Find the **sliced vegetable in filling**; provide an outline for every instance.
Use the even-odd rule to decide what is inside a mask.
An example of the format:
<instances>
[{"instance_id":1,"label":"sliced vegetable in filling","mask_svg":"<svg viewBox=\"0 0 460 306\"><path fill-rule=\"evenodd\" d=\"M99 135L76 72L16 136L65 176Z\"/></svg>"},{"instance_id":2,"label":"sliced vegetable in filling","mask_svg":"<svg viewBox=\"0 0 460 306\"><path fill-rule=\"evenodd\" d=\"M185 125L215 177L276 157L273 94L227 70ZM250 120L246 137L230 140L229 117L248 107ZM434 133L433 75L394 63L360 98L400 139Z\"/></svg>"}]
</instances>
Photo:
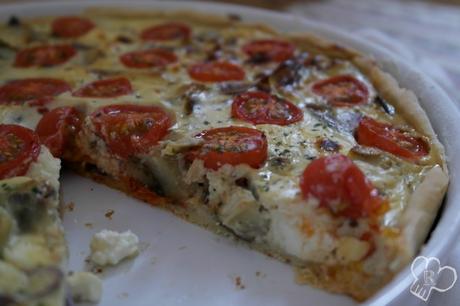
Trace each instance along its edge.
<instances>
[{"instance_id":1,"label":"sliced vegetable in filling","mask_svg":"<svg viewBox=\"0 0 460 306\"><path fill-rule=\"evenodd\" d=\"M68 61L77 54L77 50L73 46L69 45L43 45L45 46L40 46L23 49L19 51L16 55L14 66L20 68L28 68L33 66L42 67L47 67L59 65L64 63Z\"/></svg>"},{"instance_id":2,"label":"sliced vegetable in filling","mask_svg":"<svg viewBox=\"0 0 460 306\"><path fill-rule=\"evenodd\" d=\"M267 158L267 141L265 135L261 132L255 129L243 127L231 126L230 127L218 128L204 131L195 137L201 139L205 142L197 148L193 149L186 153L186 159L190 160L197 159L203 160L205 168L216 170L225 164L232 165L246 164L253 168L260 168L265 162Z\"/></svg>"},{"instance_id":3,"label":"sliced vegetable in filling","mask_svg":"<svg viewBox=\"0 0 460 306\"><path fill-rule=\"evenodd\" d=\"M239 66L235 64L229 62L221 61L212 62L202 63L195 64L188 68L188 72L191 78L198 81L205 82L213 82L236 81L242 81L245 77L245 73L243 69Z\"/></svg>"},{"instance_id":4,"label":"sliced vegetable in filling","mask_svg":"<svg viewBox=\"0 0 460 306\"><path fill-rule=\"evenodd\" d=\"M91 116L91 120L95 127L97 135L101 137L107 145L110 152L122 158L126 158L134 154L148 151L153 146L157 144L167 133L173 122L169 114L161 108L156 106L145 106L124 104L126 105L114 105L106 106L94 112Z\"/></svg>"},{"instance_id":5,"label":"sliced vegetable in filling","mask_svg":"<svg viewBox=\"0 0 460 306\"><path fill-rule=\"evenodd\" d=\"M37 160L40 150L40 142L38 136L30 129L18 125L0 124L0 179L10 178L11 177L24 175L28 170L32 162Z\"/></svg>"},{"instance_id":6,"label":"sliced vegetable in filling","mask_svg":"<svg viewBox=\"0 0 460 306\"><path fill-rule=\"evenodd\" d=\"M352 160L344 155L336 154L325 157L321 157L311 162L306 168L301 176L300 187L304 198L307 199L313 197L319 201L320 207L325 207L334 215L346 217L354 219L371 216L381 212L385 202L371 182L367 179L362 171L354 164Z\"/></svg>"},{"instance_id":7,"label":"sliced vegetable in filling","mask_svg":"<svg viewBox=\"0 0 460 306\"><path fill-rule=\"evenodd\" d=\"M236 118L256 124L267 124L288 125L299 121L303 118L303 114L302 110L292 103L288 101L266 93L264 92L248 92L237 96L233 101L232 106L232 116Z\"/></svg>"},{"instance_id":8,"label":"sliced vegetable in filling","mask_svg":"<svg viewBox=\"0 0 460 306\"><path fill-rule=\"evenodd\" d=\"M42 105L51 101L53 97L70 90L70 85L63 81L58 79L48 78L30 78L26 79L13 80L0 87L0 104L17 104L28 103L32 105Z\"/></svg>"},{"instance_id":9,"label":"sliced vegetable in filling","mask_svg":"<svg viewBox=\"0 0 460 306\"><path fill-rule=\"evenodd\" d=\"M71 95L78 97L103 98L113 98L129 94L133 92L133 90L130 82L127 78L123 77L115 78L94 81L86 85L75 92Z\"/></svg>"},{"instance_id":10,"label":"sliced vegetable in filling","mask_svg":"<svg viewBox=\"0 0 460 306\"><path fill-rule=\"evenodd\" d=\"M142 40L151 41L159 41L180 40L184 40L189 39L190 35L191 35L191 31L190 27L185 24L178 22L170 22L166 23L157 25L144 29L141 33L140 36Z\"/></svg>"},{"instance_id":11,"label":"sliced vegetable in filling","mask_svg":"<svg viewBox=\"0 0 460 306\"><path fill-rule=\"evenodd\" d=\"M428 144L421 136L415 136L411 133L398 128L386 123L380 122L367 116L362 118L358 127L356 134L356 139L359 144L371 147L375 147L395 155L412 161L416 161L429 154L430 149Z\"/></svg>"},{"instance_id":12,"label":"sliced vegetable in filling","mask_svg":"<svg viewBox=\"0 0 460 306\"><path fill-rule=\"evenodd\" d=\"M56 18L53 22L51 26L53 35L62 38L76 38L84 35L90 31L95 27L94 23L89 19L76 16L66 16L64 17Z\"/></svg>"},{"instance_id":13,"label":"sliced vegetable in filling","mask_svg":"<svg viewBox=\"0 0 460 306\"><path fill-rule=\"evenodd\" d=\"M36 128L36 132L38 135L42 144L46 145L54 157L61 157L68 146L74 139L77 133L81 128L81 121L79 112L74 107L59 107L45 114L39 122Z\"/></svg>"},{"instance_id":14,"label":"sliced vegetable in filling","mask_svg":"<svg viewBox=\"0 0 460 306\"><path fill-rule=\"evenodd\" d=\"M351 75L340 75L316 82L312 86L312 92L322 97L330 104L334 106L344 107L367 103L369 95L369 91L366 85Z\"/></svg>"}]
</instances>

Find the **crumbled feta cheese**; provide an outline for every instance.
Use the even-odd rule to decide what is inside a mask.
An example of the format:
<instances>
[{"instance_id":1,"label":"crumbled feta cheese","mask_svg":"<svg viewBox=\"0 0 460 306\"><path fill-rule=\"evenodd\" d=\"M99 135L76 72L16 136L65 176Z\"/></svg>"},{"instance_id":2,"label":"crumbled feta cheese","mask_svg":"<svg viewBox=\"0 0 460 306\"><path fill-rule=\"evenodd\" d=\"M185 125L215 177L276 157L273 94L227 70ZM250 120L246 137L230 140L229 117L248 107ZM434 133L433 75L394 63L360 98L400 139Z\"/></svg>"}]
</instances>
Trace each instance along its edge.
<instances>
[{"instance_id":1,"label":"crumbled feta cheese","mask_svg":"<svg viewBox=\"0 0 460 306\"><path fill-rule=\"evenodd\" d=\"M138 248L139 240L137 236L129 230L122 233L120 233L108 230L102 230L102 231L94 235L90 245L91 251L90 260L99 266L111 265L115 265L125 258L133 256L138 253Z\"/></svg>"},{"instance_id":2,"label":"crumbled feta cheese","mask_svg":"<svg viewBox=\"0 0 460 306\"><path fill-rule=\"evenodd\" d=\"M32 235L23 235L11 240L9 244L4 248L3 252L4 260L22 269L32 269L38 266L53 265L53 257L50 251L47 247L45 238L42 236L30 234Z\"/></svg>"},{"instance_id":3,"label":"crumbled feta cheese","mask_svg":"<svg viewBox=\"0 0 460 306\"><path fill-rule=\"evenodd\" d=\"M36 179L40 179L48 181L54 188L55 190L59 190L59 181L58 181L61 164L60 160L58 158L54 158L48 149L43 144L36 162L34 162L30 165L29 169L25 175L26 176Z\"/></svg>"},{"instance_id":4,"label":"crumbled feta cheese","mask_svg":"<svg viewBox=\"0 0 460 306\"><path fill-rule=\"evenodd\" d=\"M77 272L67 277L67 280L73 300L76 302L82 302L97 303L100 301L102 293L102 282L97 276L92 273L88 272Z\"/></svg>"}]
</instances>

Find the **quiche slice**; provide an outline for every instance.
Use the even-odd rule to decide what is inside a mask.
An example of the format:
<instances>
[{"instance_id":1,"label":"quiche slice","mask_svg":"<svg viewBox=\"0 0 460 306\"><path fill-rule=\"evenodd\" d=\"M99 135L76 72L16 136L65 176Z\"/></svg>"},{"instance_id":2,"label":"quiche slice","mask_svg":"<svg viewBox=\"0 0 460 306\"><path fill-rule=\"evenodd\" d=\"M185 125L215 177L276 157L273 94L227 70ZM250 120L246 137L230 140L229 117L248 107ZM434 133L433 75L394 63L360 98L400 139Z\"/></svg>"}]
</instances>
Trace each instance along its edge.
<instances>
[{"instance_id":1,"label":"quiche slice","mask_svg":"<svg viewBox=\"0 0 460 306\"><path fill-rule=\"evenodd\" d=\"M39 139L32 130L18 125L1 124L0 129L1 140L0 191L0 301L1 305L53 305L62 305L65 288L64 270L66 261L67 251L59 214L59 180L60 161L52 156L48 149L39 143Z\"/></svg>"},{"instance_id":2,"label":"quiche slice","mask_svg":"<svg viewBox=\"0 0 460 306\"><path fill-rule=\"evenodd\" d=\"M133 12L103 8L90 9L80 16L48 17L30 20L14 20L0 29L0 105L1 131L26 126L34 139L39 138L42 152L47 152L76 172L123 191L150 204L170 210L181 217L217 233L233 237L251 247L288 263L295 268L297 281L351 296L362 302L381 288L413 258L426 238L448 185L447 167L443 148L413 93L400 87L395 80L364 55L310 35L279 33L264 25L255 25L236 20L235 16L218 18L186 12ZM46 163L28 151L28 142L18 142L14 133L5 132L0 148L0 179L7 181L32 180L37 184L49 184L51 177L29 177L30 168ZM5 249L17 235L8 234L0 253L1 262L27 275L27 269L9 260ZM21 288L9 289L0 283L0 296L21 302ZM55 228L60 227L55 204L51 209ZM17 216L6 210L10 222L20 222ZM40 224L32 233L43 233L44 226ZM2 191L2 198L10 199L8 191ZM53 266L59 266L64 260L59 257Z\"/></svg>"}]
</instances>

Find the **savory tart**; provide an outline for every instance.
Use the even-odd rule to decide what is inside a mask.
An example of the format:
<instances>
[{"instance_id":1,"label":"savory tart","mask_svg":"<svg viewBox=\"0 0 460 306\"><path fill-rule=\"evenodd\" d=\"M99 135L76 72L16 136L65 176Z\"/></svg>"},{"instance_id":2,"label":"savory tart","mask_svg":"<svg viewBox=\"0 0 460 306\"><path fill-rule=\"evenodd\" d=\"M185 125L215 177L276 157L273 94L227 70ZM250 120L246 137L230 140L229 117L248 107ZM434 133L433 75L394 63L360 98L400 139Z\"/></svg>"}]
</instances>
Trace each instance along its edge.
<instances>
[{"instance_id":1,"label":"savory tart","mask_svg":"<svg viewBox=\"0 0 460 306\"><path fill-rule=\"evenodd\" d=\"M2 222L0 228L0 264L26 283L37 271L58 275L64 260L62 235L57 210L59 160L76 171L149 203L169 210L181 217L217 233L232 236L253 248L287 262L295 268L297 281L365 300L384 285L413 258L426 238L448 184L447 168L443 149L415 95L402 87L371 60L357 52L308 34L281 34L266 26L245 23L234 16L220 18L189 13L141 12L92 8L78 16L49 17L27 20L13 18L0 29L0 142L0 215ZM0 283L0 299L19 303L38 294L23 291L23 287ZM40 298L51 299L62 287L53 284L54 288L40 291ZM28 256L30 248L42 248L40 260ZM34 242L10 251L25 238Z\"/></svg>"}]
</instances>

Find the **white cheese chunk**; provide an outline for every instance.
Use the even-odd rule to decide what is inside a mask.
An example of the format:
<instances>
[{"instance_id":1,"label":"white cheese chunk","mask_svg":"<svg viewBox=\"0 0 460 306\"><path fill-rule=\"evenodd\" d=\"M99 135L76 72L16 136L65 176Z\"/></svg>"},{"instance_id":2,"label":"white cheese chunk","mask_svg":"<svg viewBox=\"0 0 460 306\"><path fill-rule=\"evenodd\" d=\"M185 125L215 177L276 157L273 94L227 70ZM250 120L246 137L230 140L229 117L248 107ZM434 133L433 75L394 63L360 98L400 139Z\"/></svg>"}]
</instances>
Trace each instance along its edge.
<instances>
[{"instance_id":1,"label":"white cheese chunk","mask_svg":"<svg viewBox=\"0 0 460 306\"><path fill-rule=\"evenodd\" d=\"M67 278L67 282L70 288L71 295L73 300L78 303L81 302L97 303L100 301L102 293L102 282L97 276L92 273L88 272L78 272L74 273Z\"/></svg>"},{"instance_id":2,"label":"white cheese chunk","mask_svg":"<svg viewBox=\"0 0 460 306\"><path fill-rule=\"evenodd\" d=\"M91 252L90 258L93 263L101 266L118 264L123 259L136 255L138 251L139 240L137 236L129 230L122 233L108 230L102 230L102 231L94 235L90 244Z\"/></svg>"},{"instance_id":3,"label":"white cheese chunk","mask_svg":"<svg viewBox=\"0 0 460 306\"><path fill-rule=\"evenodd\" d=\"M53 264L53 258L50 251L47 247L47 242L43 236L30 234L32 235L23 235L12 239L3 251L4 260L22 269L32 269L38 266L44 266Z\"/></svg>"},{"instance_id":4,"label":"white cheese chunk","mask_svg":"<svg viewBox=\"0 0 460 306\"><path fill-rule=\"evenodd\" d=\"M25 176L40 180L44 180L50 183L55 190L59 190L59 175L61 164L59 159L54 157L46 147L42 145L40 151L37 161L31 164L28 171Z\"/></svg>"}]
</instances>

